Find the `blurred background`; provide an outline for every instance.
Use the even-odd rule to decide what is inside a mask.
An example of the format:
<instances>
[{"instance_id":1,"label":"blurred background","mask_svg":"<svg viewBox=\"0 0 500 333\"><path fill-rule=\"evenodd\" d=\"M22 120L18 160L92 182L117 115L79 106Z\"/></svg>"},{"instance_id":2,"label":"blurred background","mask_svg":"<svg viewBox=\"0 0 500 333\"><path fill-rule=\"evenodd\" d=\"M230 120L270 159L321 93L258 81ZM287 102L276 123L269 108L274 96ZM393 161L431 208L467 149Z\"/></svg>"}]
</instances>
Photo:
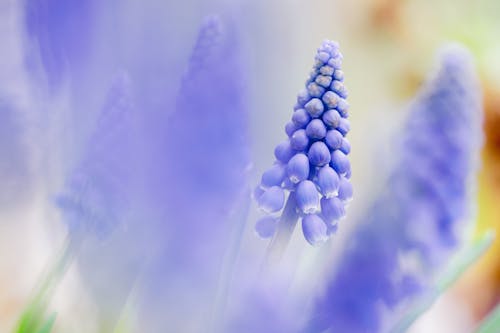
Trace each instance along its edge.
<instances>
[{"instance_id":1,"label":"blurred background","mask_svg":"<svg viewBox=\"0 0 500 333\"><path fill-rule=\"evenodd\" d=\"M432 69L437 49L446 41L457 41L468 47L475 59L483 93L484 117L484 143L474 203L474 222L469 241L479 238L487 230L500 231L500 69L500 1L434 0L358 0L348 1L326 0L244 0L126 1L0 0L0 103L1 107L0 142L0 332L11 331L48 268L59 256L67 241L68 229L53 203L53 195L64 182L65 168L71 168L80 152L78 148L94 120L110 81L116 71L125 68L142 83L136 86L138 95L153 109L170 97L178 86L204 16L221 13L230 16L237 26L244 62L251 146L250 184L257 185L262 171L272 164L274 146L286 137L282 128L290 118L296 98L311 68L315 51L323 39L337 40L340 45L350 104L353 179L355 199L349 207L347 219L330 245L334 256L342 256L342 247L355 225L356 220L380 185L383 172L392 162L386 158L403 119L402 112ZM490 248L413 326L410 332L470 332L500 300L500 241L498 237ZM58 314L53 332L110 332L102 322L106 312L88 285L107 288L106 277L94 277L90 283L81 272L91 259L84 259L78 264L70 265L54 292L49 308ZM303 258L300 268L302 278L312 271L308 259L320 256L319 250L309 248L294 234L285 265L293 265L294 256ZM245 252L262 254L267 244L252 231L258 210L252 204L242 240ZM41 145L34 138L43 131L50 131L50 138ZM19 110L15 117L6 112L9 103ZM35 110L44 121L34 121L29 110ZM64 111L69 104L73 111L70 117ZM118 252L117 257L127 257L129 253ZM129 297L116 301L124 305ZM142 254L134 252L139 263Z\"/></svg>"}]
</instances>

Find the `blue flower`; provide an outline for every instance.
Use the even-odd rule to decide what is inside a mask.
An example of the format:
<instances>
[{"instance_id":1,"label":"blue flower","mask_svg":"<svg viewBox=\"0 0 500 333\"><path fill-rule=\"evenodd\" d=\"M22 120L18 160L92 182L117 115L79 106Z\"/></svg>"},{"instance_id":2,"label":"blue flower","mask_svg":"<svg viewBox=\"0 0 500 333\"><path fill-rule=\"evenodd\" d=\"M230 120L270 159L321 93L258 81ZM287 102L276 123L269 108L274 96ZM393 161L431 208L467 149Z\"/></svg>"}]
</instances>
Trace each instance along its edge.
<instances>
[{"instance_id":1,"label":"blue flower","mask_svg":"<svg viewBox=\"0 0 500 333\"><path fill-rule=\"evenodd\" d=\"M455 45L442 52L439 70L424 86L411 106L399 149L399 160L386 187L367 213L344 250L340 262L317 301L305 332L318 332L330 328L339 332L379 332L387 330L400 312L413 301L418 293L428 290L439 268L456 248L463 230L462 223L468 216L470 182L474 176L481 144L481 113L480 94L471 60L467 52ZM339 197L350 196L351 189L345 184L339 186Z\"/></svg>"},{"instance_id":2,"label":"blue flower","mask_svg":"<svg viewBox=\"0 0 500 333\"><path fill-rule=\"evenodd\" d=\"M130 121L130 114L133 108L130 79L123 74L116 78L110 89L94 130L85 147L80 161L68 177L63 192L57 196L56 201L71 232L93 232L101 236L107 234L120 223L129 205L129 196L127 186L130 180L132 157L130 141L131 132Z\"/></svg>"},{"instance_id":3,"label":"blue flower","mask_svg":"<svg viewBox=\"0 0 500 333\"><path fill-rule=\"evenodd\" d=\"M256 197L259 207L267 214L276 213L285 206L284 192L296 192L295 200L303 223L302 227L306 240L314 246L328 239L328 230L332 230L337 221L345 215L345 205L352 196L352 187L350 187L350 163L347 156L350 152L350 145L345 136L349 130L347 95L343 82L343 74L340 68L342 58L337 43L325 40L317 52L311 77L306 82L306 89L299 93L291 122L286 124L285 129L288 139L275 147L276 162L270 169L263 173L259 191L264 193ZM330 199L335 208L328 208L327 215L321 208L320 201L322 197ZM268 237L269 233L267 228L265 234L260 235ZM320 220L325 226L319 226ZM288 222L280 221L281 225Z\"/></svg>"},{"instance_id":4,"label":"blue flower","mask_svg":"<svg viewBox=\"0 0 500 333\"><path fill-rule=\"evenodd\" d=\"M224 22L217 17L208 17L204 21L195 44L175 102L175 111L171 115L165 127L166 139L165 152L168 162L165 172L171 189L167 190L169 208L176 216L194 215L197 219L204 215L204 220L214 220L226 215L231 210L236 198L246 183L246 176L250 161L248 125L248 112L245 102L245 80L242 61L236 36L229 22ZM199 210L193 210L192 206L198 206Z\"/></svg>"},{"instance_id":5,"label":"blue flower","mask_svg":"<svg viewBox=\"0 0 500 333\"><path fill-rule=\"evenodd\" d=\"M4 157L0 166L0 176L3 180L3 188L0 197L0 206L5 210L18 207L12 203L24 198L31 191L30 184L33 172L29 166L29 147L26 142L27 127L21 122L23 109L19 108L13 99L0 95L0 113L1 117L0 128L0 154Z\"/></svg>"},{"instance_id":6,"label":"blue flower","mask_svg":"<svg viewBox=\"0 0 500 333\"><path fill-rule=\"evenodd\" d=\"M82 71L82 64L87 64L93 46L91 40L94 25L96 25L97 17L95 9L97 3L93 0L76 1L72 0L34 0L23 3L27 35L32 48L38 48L38 52L31 52L27 54L28 61L34 62L33 56L39 52L40 60L46 73L48 82L51 87L58 86L67 72Z\"/></svg>"},{"instance_id":7,"label":"blue flower","mask_svg":"<svg viewBox=\"0 0 500 333\"><path fill-rule=\"evenodd\" d=\"M173 109L164 125L164 140L157 153L163 155L154 161L162 162L152 184L160 195L153 199L166 210L164 214L158 214L159 220L155 230L160 230L158 252L153 258L145 276L144 313L145 329L151 331L185 331L189 326L194 331L203 331L215 301L220 280L228 279L222 273L230 269L223 260L233 243L238 244L233 238L244 225L244 212L249 200L247 179L250 160L248 121L244 71L245 67L240 50L237 27L228 20L217 17L208 17L202 24L178 92ZM268 190L263 196L266 200L266 210L273 211L281 206L284 199L283 189L274 185L285 173L285 169L275 168L266 173L264 181ZM272 221L263 221L260 229L264 235L272 231Z\"/></svg>"}]
</instances>

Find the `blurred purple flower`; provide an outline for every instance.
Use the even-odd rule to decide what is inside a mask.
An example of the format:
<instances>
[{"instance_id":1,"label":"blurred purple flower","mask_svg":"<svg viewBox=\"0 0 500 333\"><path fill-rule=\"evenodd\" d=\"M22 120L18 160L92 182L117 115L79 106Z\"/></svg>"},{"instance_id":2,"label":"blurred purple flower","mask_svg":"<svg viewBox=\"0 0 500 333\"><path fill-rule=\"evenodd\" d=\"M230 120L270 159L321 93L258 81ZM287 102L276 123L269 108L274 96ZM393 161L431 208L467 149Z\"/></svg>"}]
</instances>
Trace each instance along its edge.
<instances>
[{"instance_id":1,"label":"blurred purple flower","mask_svg":"<svg viewBox=\"0 0 500 333\"><path fill-rule=\"evenodd\" d=\"M21 108L18 107L12 99L4 96L0 96L0 113L1 117L0 128L0 154L5 157L0 164L0 176L3 181L2 191L0 193L0 206L5 210L17 207L17 203L21 201L25 196L29 195L32 176L33 171L30 169L29 156L29 147L26 143L25 137L27 133L26 125L22 121L25 117Z\"/></svg>"},{"instance_id":2,"label":"blurred purple flower","mask_svg":"<svg viewBox=\"0 0 500 333\"><path fill-rule=\"evenodd\" d=\"M350 181L351 173L350 163L347 157L350 151L350 145L345 136L349 130L347 95L343 82L343 73L340 68L342 57L337 43L325 40L317 51L314 67L306 84L306 89L299 94L292 119L284 128L289 138L275 147L276 162L270 169L263 173L260 185L255 196L260 208L267 214L278 213L285 205L285 192L296 193L288 198L290 212L294 212L297 208L302 219L302 229L306 240L312 245L316 245L327 240L329 235L335 230L337 221L345 215L345 206L352 196L352 189ZM258 224L257 233L262 229L263 220L270 224L277 223L270 219L262 219ZM260 233L261 237L267 238L272 236L268 227L265 233ZM281 220L278 224L278 231L280 224L291 223Z\"/></svg>"},{"instance_id":3,"label":"blurred purple flower","mask_svg":"<svg viewBox=\"0 0 500 333\"><path fill-rule=\"evenodd\" d=\"M462 222L468 218L470 199L469 193L476 168L481 140L481 108L479 87L469 53L457 46L446 48L440 57L440 67L436 75L427 82L411 106L400 149L400 159L386 189L374 204L346 247L339 265L318 298L308 328L303 332L321 332L330 329L337 332L378 332L385 331L401 310L416 300L413 296L428 289L440 267L459 244Z\"/></svg>"},{"instance_id":4,"label":"blurred purple flower","mask_svg":"<svg viewBox=\"0 0 500 333\"><path fill-rule=\"evenodd\" d=\"M72 72L82 70L81 65L86 62L92 50L91 37L95 25L93 24L96 17L94 0L85 0L81 1L71 0L32 0L24 2L26 29L29 40L33 45L33 52L38 52L47 77L48 84L52 87L57 87L61 82L64 75L68 70ZM28 64L34 60L32 55L27 55Z\"/></svg>"},{"instance_id":5,"label":"blurred purple flower","mask_svg":"<svg viewBox=\"0 0 500 333\"><path fill-rule=\"evenodd\" d=\"M201 331L209 320L215 300L225 253L229 251L235 229L241 229L245 221L235 217L248 201L247 179L250 162L250 152L248 126L248 111L245 96L246 82L236 26L224 18L210 17L203 22L178 93L174 109L164 127L165 140L162 153L166 163L161 165L161 179L156 179L156 184L165 184L158 192L166 211L160 253L153 259L146 283L149 293L146 297L144 313L147 328L152 331Z\"/></svg>"},{"instance_id":6,"label":"blurred purple flower","mask_svg":"<svg viewBox=\"0 0 500 333\"><path fill-rule=\"evenodd\" d=\"M133 105L131 94L131 85L127 74L123 74L116 78L110 89L94 130L90 137L82 154L82 158L67 179L64 191L57 196L57 205L61 209L64 219L72 233L91 232L102 236L109 233L120 223L130 204L130 188L126 188L132 177L131 129L130 118Z\"/></svg>"}]
</instances>

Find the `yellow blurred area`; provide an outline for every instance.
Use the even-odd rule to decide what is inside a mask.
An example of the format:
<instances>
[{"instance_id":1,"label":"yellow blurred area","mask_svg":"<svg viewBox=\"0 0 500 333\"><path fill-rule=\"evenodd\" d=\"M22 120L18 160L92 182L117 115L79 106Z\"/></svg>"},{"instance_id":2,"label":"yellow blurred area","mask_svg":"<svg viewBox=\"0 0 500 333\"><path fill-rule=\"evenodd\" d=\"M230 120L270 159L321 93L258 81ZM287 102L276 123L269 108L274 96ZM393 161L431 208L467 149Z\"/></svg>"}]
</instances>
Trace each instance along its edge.
<instances>
[{"instance_id":1,"label":"yellow blurred area","mask_svg":"<svg viewBox=\"0 0 500 333\"><path fill-rule=\"evenodd\" d=\"M486 83L484 88L485 94L484 100L485 114L485 142L482 160L482 168L479 178L478 209L478 218L475 233L476 238L480 237L486 230L495 230L496 238L490 249L473 268L468 271L458 284L456 290L469 303L474 314L478 318L484 317L500 300L500 172L500 89L495 89L490 83Z\"/></svg>"},{"instance_id":2,"label":"yellow blurred area","mask_svg":"<svg viewBox=\"0 0 500 333\"><path fill-rule=\"evenodd\" d=\"M474 238L480 238L488 229L496 232L496 239L487 253L472 268L468 270L451 291L461 299L471 311L476 320L483 318L500 300L500 71L498 60L500 56L500 47L497 41L500 32L499 21L494 14L500 7L500 2L490 0L468 1L437 0L432 2L413 0L363 0L369 11L364 32L378 35L383 43L394 45L391 50L400 54L400 58L404 58L393 77L393 95L409 99L414 94L427 74L428 66L425 59L442 43L448 41L458 41L468 46L476 59L483 86L485 115L484 123L485 133L481 172L478 176L477 219Z\"/></svg>"}]
</instances>

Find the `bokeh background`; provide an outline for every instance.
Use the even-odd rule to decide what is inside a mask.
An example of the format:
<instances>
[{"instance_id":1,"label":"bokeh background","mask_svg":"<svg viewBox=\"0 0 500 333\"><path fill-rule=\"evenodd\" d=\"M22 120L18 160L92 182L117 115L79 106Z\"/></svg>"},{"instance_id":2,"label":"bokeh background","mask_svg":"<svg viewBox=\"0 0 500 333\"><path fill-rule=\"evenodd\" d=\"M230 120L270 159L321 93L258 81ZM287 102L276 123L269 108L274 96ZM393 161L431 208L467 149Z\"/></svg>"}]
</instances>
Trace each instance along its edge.
<instances>
[{"instance_id":1,"label":"bokeh background","mask_svg":"<svg viewBox=\"0 0 500 333\"><path fill-rule=\"evenodd\" d=\"M19 111L18 117L2 113L0 127L0 332L11 331L47 268L61 253L69 231L52 203L52 196L64 181L62 176L81 152L81 143L97 116L97 111L112 76L118 69L127 68L142 83L136 87L139 94L153 110L178 86L201 23L206 16L220 13L232 17L241 33L239 37L245 64L245 88L248 98L251 146L250 183L257 184L261 172L273 162L273 147L284 138L283 126L289 120L296 96L310 70L315 50L325 38L339 41L344 58L343 67L350 96L352 130L349 136L353 149L351 156L355 199L349 208L347 219L329 246L334 256L342 256L342 247L355 225L355 221L379 187L386 168L391 165L391 145L404 118L402 112L433 67L436 50L446 41L457 41L469 48L475 59L483 92L484 114L484 146L474 203L474 229L469 236L471 241L491 229L500 231L500 69L500 2L493 0L468 1L464 0L365 0L343 1L332 0L210 1L148 1L0 0L0 103L13 103ZM500 241L498 237L487 253L462 276L412 327L411 332L469 332L500 301ZM90 279L81 274L100 253L110 251L117 258L137 257L134 262L141 262L142 252L122 252L97 240L86 246L90 254L71 266L57 286L50 308L59 314L53 332L107 332L104 316L113 317L112 306L103 306L89 286L106 289L113 280L105 270ZM322 256L320 250L308 247L298 235L294 235L285 263L291 268L300 257L299 280L312 272L311 260ZM252 204L242 240L246 253L262 254L267 243L254 235L253 225L259 213ZM30 109L44 114L46 122L60 124L50 128L50 138L41 147L32 134L49 128L30 117ZM131 298L127 295L115 301L122 306ZM132 281L123 283L123 289L135 290ZM74 110L70 120L64 110L69 106ZM49 75L43 74L40 68L48 69ZM43 81L44 88L36 88Z\"/></svg>"}]
</instances>

